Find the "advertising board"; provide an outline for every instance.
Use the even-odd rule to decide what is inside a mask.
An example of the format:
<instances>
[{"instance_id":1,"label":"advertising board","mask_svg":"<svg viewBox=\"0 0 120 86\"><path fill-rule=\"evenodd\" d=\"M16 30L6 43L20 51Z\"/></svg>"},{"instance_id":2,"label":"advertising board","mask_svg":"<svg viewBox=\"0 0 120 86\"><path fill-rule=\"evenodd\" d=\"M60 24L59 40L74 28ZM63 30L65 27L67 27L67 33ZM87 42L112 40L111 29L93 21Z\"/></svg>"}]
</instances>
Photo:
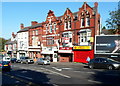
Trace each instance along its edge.
<instances>
[{"instance_id":1,"label":"advertising board","mask_svg":"<svg viewBox=\"0 0 120 86\"><path fill-rule=\"evenodd\" d=\"M119 55L120 55L120 35L104 35L100 36L96 36L95 45L95 54L111 54L116 55L114 54Z\"/></svg>"}]
</instances>

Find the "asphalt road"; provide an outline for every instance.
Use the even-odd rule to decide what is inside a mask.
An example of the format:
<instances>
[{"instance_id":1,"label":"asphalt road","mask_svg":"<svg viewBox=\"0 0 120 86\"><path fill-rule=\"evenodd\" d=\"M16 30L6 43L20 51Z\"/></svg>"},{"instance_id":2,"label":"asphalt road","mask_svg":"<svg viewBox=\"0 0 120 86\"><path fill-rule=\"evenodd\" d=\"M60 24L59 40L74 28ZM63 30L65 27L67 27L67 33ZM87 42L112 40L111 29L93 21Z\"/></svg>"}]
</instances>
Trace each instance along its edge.
<instances>
[{"instance_id":1,"label":"asphalt road","mask_svg":"<svg viewBox=\"0 0 120 86\"><path fill-rule=\"evenodd\" d=\"M67 85L78 86L82 85L95 86L101 85L118 86L120 85L120 70L114 70L96 69L91 69L87 68L87 66L83 64L73 63L51 63L51 65L43 65L31 64L27 64L13 63L12 66L12 70L10 72L6 72L0 73L0 79L2 76L2 85L5 86L11 86L15 85L26 86L41 86L45 85L50 86L56 86Z\"/></svg>"}]
</instances>

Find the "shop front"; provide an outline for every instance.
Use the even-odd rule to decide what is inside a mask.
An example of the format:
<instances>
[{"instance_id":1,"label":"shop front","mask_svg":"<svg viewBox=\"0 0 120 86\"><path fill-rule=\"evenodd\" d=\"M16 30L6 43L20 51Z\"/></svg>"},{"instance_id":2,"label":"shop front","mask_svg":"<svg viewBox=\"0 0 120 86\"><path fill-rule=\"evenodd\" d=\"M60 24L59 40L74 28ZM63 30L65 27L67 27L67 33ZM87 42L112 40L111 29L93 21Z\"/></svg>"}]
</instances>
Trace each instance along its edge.
<instances>
[{"instance_id":1,"label":"shop front","mask_svg":"<svg viewBox=\"0 0 120 86\"><path fill-rule=\"evenodd\" d=\"M94 50L90 47L92 46L75 46L73 47L74 55L74 62L88 63L88 61L91 61L89 60L94 58Z\"/></svg>"},{"instance_id":2,"label":"shop front","mask_svg":"<svg viewBox=\"0 0 120 86\"><path fill-rule=\"evenodd\" d=\"M58 52L59 58L59 62L72 62L73 60L73 56L72 47L60 47L59 51Z\"/></svg>"}]
</instances>

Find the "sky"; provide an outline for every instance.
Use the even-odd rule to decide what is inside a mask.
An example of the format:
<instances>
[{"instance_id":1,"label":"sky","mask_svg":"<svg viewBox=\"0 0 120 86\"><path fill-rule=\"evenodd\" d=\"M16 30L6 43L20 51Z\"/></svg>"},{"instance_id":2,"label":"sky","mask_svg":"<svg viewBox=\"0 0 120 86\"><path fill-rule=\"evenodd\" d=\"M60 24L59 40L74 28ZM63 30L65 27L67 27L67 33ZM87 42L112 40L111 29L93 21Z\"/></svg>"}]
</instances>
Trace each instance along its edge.
<instances>
[{"instance_id":1,"label":"sky","mask_svg":"<svg viewBox=\"0 0 120 86\"><path fill-rule=\"evenodd\" d=\"M23 23L25 27L29 26L31 25L31 21L36 21L40 23L46 20L46 17L49 10L55 11L54 12L55 16L57 17L63 15L66 10L66 8L68 8L73 12L77 12L82 6L84 2L80 2L77 0L74 2L48 2L45 0L47 2L35 2L37 1L31 2L14 2L15 1L11 2L7 2L7 0L6 0L1 3L0 4L0 10L2 14L0 14L0 18L2 18L2 20L0 24L0 28L3 28L1 29L0 30L0 37L2 36L3 38L8 39L11 37L12 32L16 32L15 33L20 30L20 24ZM118 2L98 2L98 12L100 13L102 21L102 26L105 26L106 24L105 22L108 17L109 19L109 11L114 11L112 10L118 9ZM94 7L94 2L86 2L92 7Z\"/></svg>"}]
</instances>

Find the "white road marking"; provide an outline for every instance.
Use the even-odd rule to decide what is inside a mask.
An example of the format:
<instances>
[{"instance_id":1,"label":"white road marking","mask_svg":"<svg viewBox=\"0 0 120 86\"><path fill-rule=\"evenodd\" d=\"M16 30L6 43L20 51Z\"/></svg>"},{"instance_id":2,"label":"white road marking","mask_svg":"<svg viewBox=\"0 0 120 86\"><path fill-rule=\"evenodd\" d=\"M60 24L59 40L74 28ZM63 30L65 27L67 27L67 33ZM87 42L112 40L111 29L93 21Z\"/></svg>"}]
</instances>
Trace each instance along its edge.
<instances>
[{"instance_id":1,"label":"white road marking","mask_svg":"<svg viewBox=\"0 0 120 86\"><path fill-rule=\"evenodd\" d=\"M103 82L91 80L87 80L90 82L101 84Z\"/></svg>"},{"instance_id":2,"label":"white road marking","mask_svg":"<svg viewBox=\"0 0 120 86\"><path fill-rule=\"evenodd\" d=\"M62 71L62 69L59 69L55 67L51 67L54 69L58 71Z\"/></svg>"},{"instance_id":3,"label":"white road marking","mask_svg":"<svg viewBox=\"0 0 120 86\"><path fill-rule=\"evenodd\" d=\"M73 68L61 68L63 69L67 69L68 70Z\"/></svg>"},{"instance_id":4,"label":"white road marking","mask_svg":"<svg viewBox=\"0 0 120 86\"><path fill-rule=\"evenodd\" d=\"M60 75L67 78L72 78L69 76L65 75L61 73L56 72L45 68L41 68L43 69L56 74Z\"/></svg>"},{"instance_id":5,"label":"white road marking","mask_svg":"<svg viewBox=\"0 0 120 86\"><path fill-rule=\"evenodd\" d=\"M29 79L32 80L32 78L20 75L16 74L16 76L23 78Z\"/></svg>"}]
</instances>

